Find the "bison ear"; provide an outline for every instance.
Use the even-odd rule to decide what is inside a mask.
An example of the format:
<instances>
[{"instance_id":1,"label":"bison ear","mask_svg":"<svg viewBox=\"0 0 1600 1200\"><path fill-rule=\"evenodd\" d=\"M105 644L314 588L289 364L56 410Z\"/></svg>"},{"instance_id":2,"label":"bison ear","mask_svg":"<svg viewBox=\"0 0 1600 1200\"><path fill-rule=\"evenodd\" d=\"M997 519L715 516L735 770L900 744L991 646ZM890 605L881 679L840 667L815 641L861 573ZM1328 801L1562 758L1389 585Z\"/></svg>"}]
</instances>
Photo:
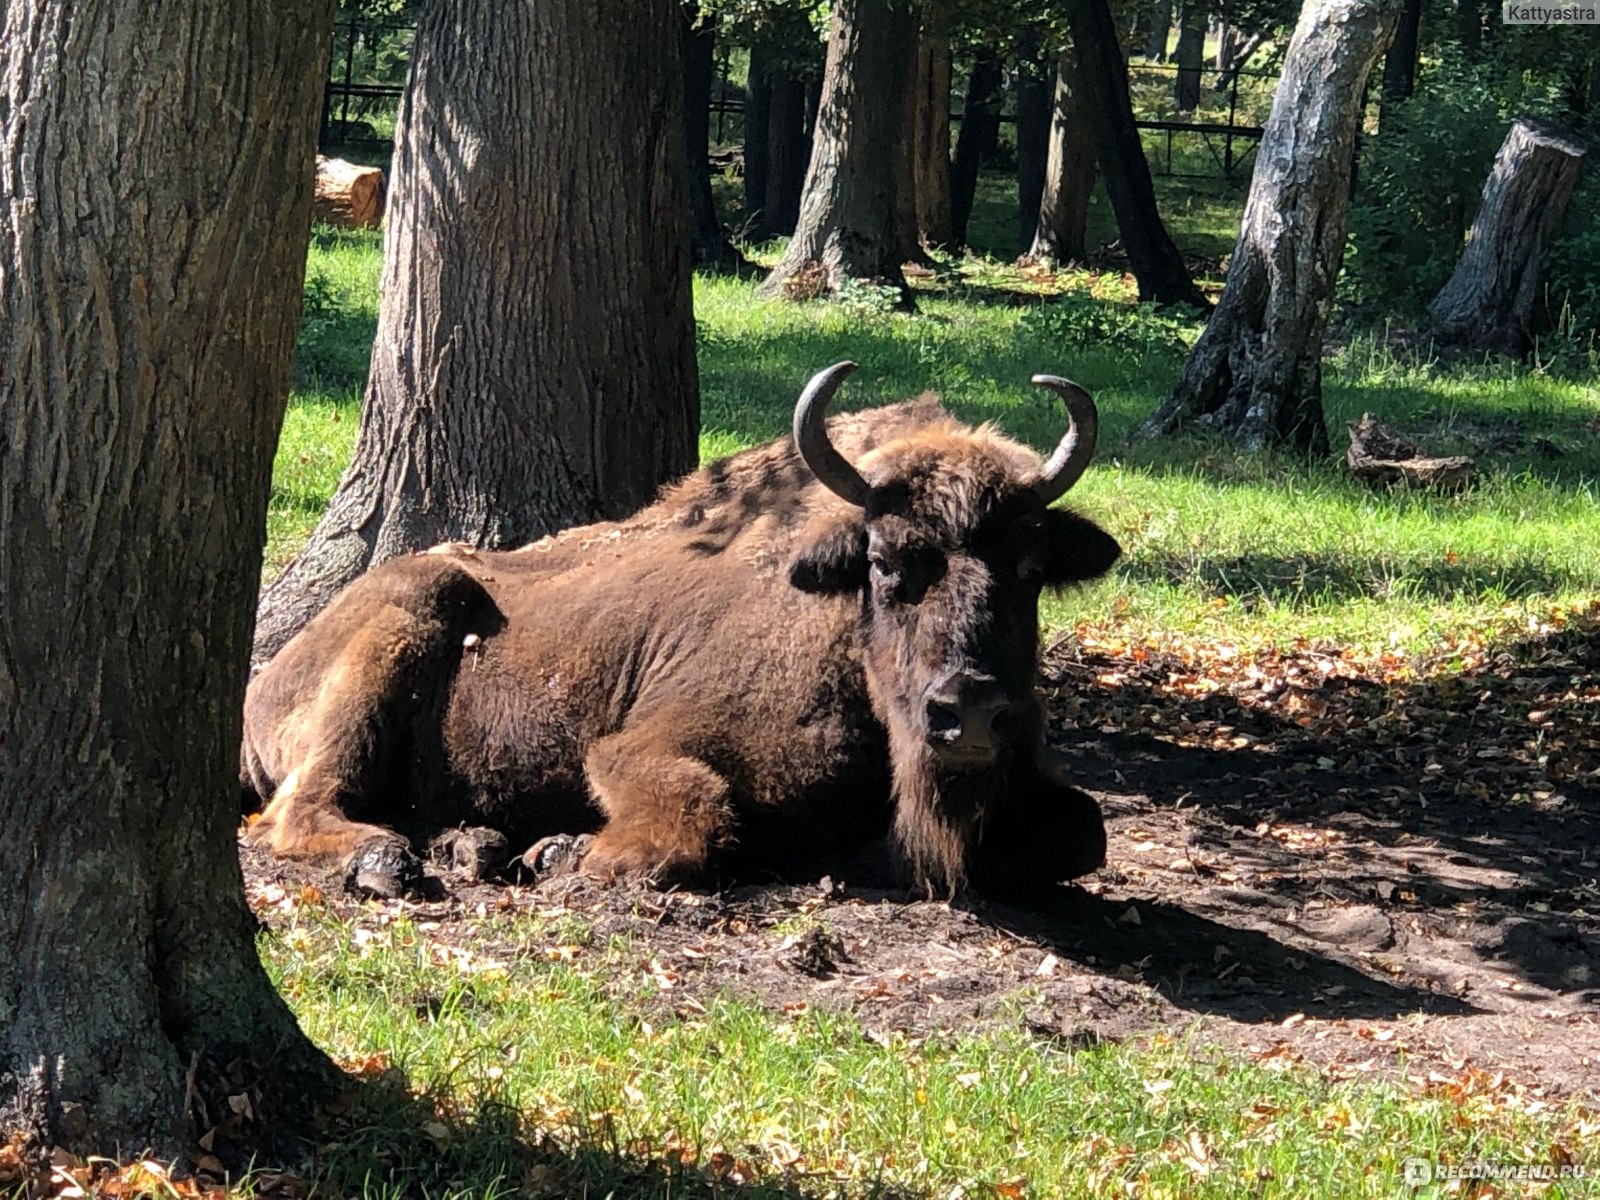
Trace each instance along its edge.
<instances>
[{"instance_id":1,"label":"bison ear","mask_svg":"<svg viewBox=\"0 0 1600 1200\"><path fill-rule=\"evenodd\" d=\"M1096 524L1065 509L1051 509L1046 512L1049 538L1044 574L1046 585L1059 586L1094 579L1106 573L1122 553L1119 543Z\"/></svg>"},{"instance_id":2,"label":"bison ear","mask_svg":"<svg viewBox=\"0 0 1600 1200\"><path fill-rule=\"evenodd\" d=\"M819 531L808 537L809 530L802 534L800 547L789 567L789 579L793 586L808 593L827 594L855 591L865 587L868 579L867 536L863 516L858 512L849 517L830 521Z\"/></svg>"}]
</instances>

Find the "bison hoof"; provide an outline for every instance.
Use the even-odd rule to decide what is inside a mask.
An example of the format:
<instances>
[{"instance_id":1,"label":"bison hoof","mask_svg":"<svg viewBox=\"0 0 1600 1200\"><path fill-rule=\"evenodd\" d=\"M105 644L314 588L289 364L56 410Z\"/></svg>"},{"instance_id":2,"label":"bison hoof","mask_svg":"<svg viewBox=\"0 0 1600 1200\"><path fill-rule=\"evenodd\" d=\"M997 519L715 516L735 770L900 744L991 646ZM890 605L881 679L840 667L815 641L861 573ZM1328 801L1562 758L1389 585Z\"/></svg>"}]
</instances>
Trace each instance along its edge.
<instances>
[{"instance_id":1,"label":"bison hoof","mask_svg":"<svg viewBox=\"0 0 1600 1200\"><path fill-rule=\"evenodd\" d=\"M593 839L589 834L576 835L559 834L540 839L522 855L523 866L537 883L552 877L576 872Z\"/></svg>"},{"instance_id":2,"label":"bison hoof","mask_svg":"<svg viewBox=\"0 0 1600 1200\"><path fill-rule=\"evenodd\" d=\"M478 827L451 830L435 839L430 846L430 854L434 861L444 865L475 883L500 877L512 863L506 836L495 830Z\"/></svg>"},{"instance_id":3,"label":"bison hoof","mask_svg":"<svg viewBox=\"0 0 1600 1200\"><path fill-rule=\"evenodd\" d=\"M421 893L424 880L421 863L403 843L387 840L372 843L358 850L347 862L344 884L346 891L364 898L396 899Z\"/></svg>"}]
</instances>

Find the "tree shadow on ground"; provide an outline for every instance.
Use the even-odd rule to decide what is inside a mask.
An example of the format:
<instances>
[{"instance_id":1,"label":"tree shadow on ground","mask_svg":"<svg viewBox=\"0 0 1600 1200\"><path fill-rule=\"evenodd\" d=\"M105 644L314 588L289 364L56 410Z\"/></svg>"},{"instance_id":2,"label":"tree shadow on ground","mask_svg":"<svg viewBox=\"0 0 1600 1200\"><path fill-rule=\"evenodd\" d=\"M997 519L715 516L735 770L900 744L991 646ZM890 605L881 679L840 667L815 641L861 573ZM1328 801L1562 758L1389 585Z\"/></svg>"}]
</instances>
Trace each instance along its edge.
<instances>
[{"instance_id":1,"label":"tree shadow on ground","mask_svg":"<svg viewBox=\"0 0 1600 1200\"><path fill-rule=\"evenodd\" d=\"M588 1120L584 1129L551 1130L509 1104L483 1099L471 1115L454 1112L451 1102L412 1093L402 1072L390 1069L357 1085L348 1112L328 1123L319 1144L308 1145L301 1176L290 1180L273 1172L259 1194L302 1195L305 1184L324 1195L597 1197L625 1196L635 1200L816 1200L840 1194L841 1181L829 1174L776 1171L768 1164L725 1151L625 1143L614 1120ZM867 1183L858 1194L883 1200L924 1200L932 1193Z\"/></svg>"},{"instance_id":2,"label":"tree shadow on ground","mask_svg":"<svg viewBox=\"0 0 1600 1200\"><path fill-rule=\"evenodd\" d=\"M1388 949L1400 925L1416 930L1418 967L1431 959L1438 984L1467 997L1480 996L1486 975L1498 971L1585 1005L1600 1002L1600 670L1600 627L1586 626L1489 649L1470 669L1383 681L1343 673L1335 656L1307 652L1220 691L1196 684L1194 668L1157 654L1139 661L1083 653L1063 643L1047 658L1055 736L1084 786L1109 793L1142 793L1156 812L1185 808L1194 894L1224 885L1241 905L1277 906L1279 926L1313 894L1337 909L1358 910Z\"/></svg>"},{"instance_id":3,"label":"tree shadow on ground","mask_svg":"<svg viewBox=\"0 0 1600 1200\"><path fill-rule=\"evenodd\" d=\"M1282 1022L1298 1013L1365 1019L1390 1019L1418 1012L1459 1016L1476 1010L1456 997L1371 976L1333 958L1285 942L1266 932L1216 920L1186 908L1180 899L1112 900L1065 888L1058 896L1021 908L990 904L980 905L979 913L998 927L1046 946L1051 952L1082 967L1151 985L1176 1007L1194 1013L1220 1016L1247 1024ZM1218 974L1217 946L1226 946L1228 972ZM1234 896L1254 905L1263 900Z\"/></svg>"}]
</instances>

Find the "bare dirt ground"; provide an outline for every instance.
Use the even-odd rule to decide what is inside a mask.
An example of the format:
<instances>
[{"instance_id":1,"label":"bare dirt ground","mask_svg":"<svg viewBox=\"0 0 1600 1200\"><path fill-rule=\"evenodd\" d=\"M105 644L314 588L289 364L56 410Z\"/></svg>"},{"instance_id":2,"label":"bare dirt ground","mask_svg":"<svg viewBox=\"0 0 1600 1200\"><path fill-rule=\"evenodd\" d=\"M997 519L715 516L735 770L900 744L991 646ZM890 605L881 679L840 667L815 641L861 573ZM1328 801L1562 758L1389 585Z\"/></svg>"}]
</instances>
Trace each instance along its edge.
<instances>
[{"instance_id":1,"label":"bare dirt ground","mask_svg":"<svg viewBox=\"0 0 1600 1200\"><path fill-rule=\"evenodd\" d=\"M568 877L533 888L444 882L450 894L434 903L391 902L465 939L478 912L574 912L601 936L628 934L664 1006L732 992L776 1009L807 1005L852 1009L869 1030L968 1030L981 1023L1020 1023L1035 1036L1075 1043L1186 1032L1261 1057L1304 1058L1339 1076L1453 1075L1474 1067L1547 1092L1600 1094L1600 639L1591 616L1508 647L1465 649L1447 671L1361 664L1315 649L1242 661L1215 647L1204 660L1150 649L1061 642L1045 658L1052 739L1105 808L1111 833L1108 865L1032 911L973 901L952 906L854 886L849 879L742 887L714 894L606 886ZM380 919L384 905L338 896L332 879L246 851L247 880L257 900L317 879L335 910L357 922Z\"/></svg>"}]
</instances>

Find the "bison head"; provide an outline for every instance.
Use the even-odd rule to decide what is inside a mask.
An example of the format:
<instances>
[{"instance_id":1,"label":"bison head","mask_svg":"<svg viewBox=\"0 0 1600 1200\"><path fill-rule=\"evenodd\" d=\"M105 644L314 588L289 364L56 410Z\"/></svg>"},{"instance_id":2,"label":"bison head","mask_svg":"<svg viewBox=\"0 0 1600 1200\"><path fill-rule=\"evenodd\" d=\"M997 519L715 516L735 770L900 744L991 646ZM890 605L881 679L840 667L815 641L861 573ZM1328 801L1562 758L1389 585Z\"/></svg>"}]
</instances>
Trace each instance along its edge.
<instances>
[{"instance_id":1,"label":"bison head","mask_svg":"<svg viewBox=\"0 0 1600 1200\"><path fill-rule=\"evenodd\" d=\"M959 875L963 848L980 835L985 810L1003 776L1034 768L1043 731L1035 688L1038 652L1038 604L1042 589L1089 580L1106 572L1121 552L1116 541L1091 521L1051 505L1081 477L1094 452L1098 420L1092 397L1076 384L1053 376L1037 375L1032 381L1060 396L1067 408L1068 428L1048 461L986 426L974 429L944 415L883 442L851 464L831 442L823 424L826 406L855 365L841 362L812 378L794 412L794 436L800 455L821 484L846 504L828 506L807 526L789 572L792 584L811 593L859 593L862 659L874 708L888 729L901 814L897 821L903 845L908 839L906 805L936 809L953 842L944 848L907 846L919 877ZM922 815L909 818L927 841Z\"/></svg>"}]
</instances>

